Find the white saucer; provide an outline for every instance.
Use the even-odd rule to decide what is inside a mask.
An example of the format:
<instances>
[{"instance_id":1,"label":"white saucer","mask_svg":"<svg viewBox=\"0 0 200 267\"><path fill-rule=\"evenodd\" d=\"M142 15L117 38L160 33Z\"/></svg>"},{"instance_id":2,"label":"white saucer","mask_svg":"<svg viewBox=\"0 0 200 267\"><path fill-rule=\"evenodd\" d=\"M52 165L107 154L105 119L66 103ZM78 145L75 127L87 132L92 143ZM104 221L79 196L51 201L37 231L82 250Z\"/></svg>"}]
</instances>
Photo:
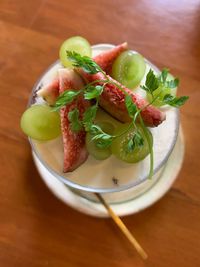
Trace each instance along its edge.
<instances>
[{"instance_id":1,"label":"white saucer","mask_svg":"<svg viewBox=\"0 0 200 267\"><path fill-rule=\"evenodd\" d=\"M175 180L179 172L182 165L184 153L184 141L182 131L180 130L177 142L171 155L169 158L165 168L161 177L150 189L141 195L134 199L129 201L118 204L112 204L111 206L115 213L120 216L124 216L136 213L150 206L160 199L170 188ZM50 173L46 171L46 170L34 154L33 151L33 157L37 168L44 182L54 195L66 204L75 209L79 211L92 216L101 217L108 217L107 211L105 209L102 204L93 202L86 199L74 193L65 185Z\"/></svg>"}]
</instances>

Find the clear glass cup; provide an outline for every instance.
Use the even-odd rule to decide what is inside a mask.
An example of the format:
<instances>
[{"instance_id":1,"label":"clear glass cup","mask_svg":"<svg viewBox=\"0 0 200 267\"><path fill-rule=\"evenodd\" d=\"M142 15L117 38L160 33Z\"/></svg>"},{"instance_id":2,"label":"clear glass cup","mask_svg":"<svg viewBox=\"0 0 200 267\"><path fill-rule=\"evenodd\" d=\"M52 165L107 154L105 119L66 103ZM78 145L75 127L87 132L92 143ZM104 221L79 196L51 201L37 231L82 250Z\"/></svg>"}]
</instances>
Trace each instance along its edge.
<instances>
[{"instance_id":1,"label":"clear glass cup","mask_svg":"<svg viewBox=\"0 0 200 267\"><path fill-rule=\"evenodd\" d=\"M155 184L162 175L168 160L173 150L176 143L179 129L179 113L177 109L172 108L168 109L164 107L167 119L162 124L155 128L150 129L154 138L154 174L152 178L148 180L149 166L149 156L139 163L133 164L124 163L112 156L108 159L101 161L96 160L90 156L87 161L73 172L64 174L62 171L62 155L62 141L61 137L47 142L40 142L29 139L32 149L34 158L38 169L42 166L44 175L49 173L66 185L70 190L79 195L92 201L98 201L94 194L96 192L104 194L104 198L110 203L121 203L137 197L145 192ZM38 80L34 86L29 101L29 106L36 103L40 103L41 99L37 98L36 92L41 88L42 84L48 81L55 73L57 69L61 67L59 61L54 62ZM107 44L93 45L93 54L95 55L100 52L107 50L114 46ZM159 72L158 68L146 59L147 66L146 74L150 68L153 68L157 72ZM144 78L142 82L144 84Z\"/></svg>"}]
</instances>

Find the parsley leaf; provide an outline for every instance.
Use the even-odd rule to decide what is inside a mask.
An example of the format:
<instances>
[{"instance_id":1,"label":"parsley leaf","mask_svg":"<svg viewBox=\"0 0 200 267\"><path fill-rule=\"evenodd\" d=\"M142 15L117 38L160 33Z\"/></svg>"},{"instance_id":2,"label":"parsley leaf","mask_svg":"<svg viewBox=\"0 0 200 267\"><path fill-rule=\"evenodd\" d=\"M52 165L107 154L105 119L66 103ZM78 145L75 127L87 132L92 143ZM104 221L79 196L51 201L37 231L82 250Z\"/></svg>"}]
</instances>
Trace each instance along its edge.
<instances>
[{"instance_id":1,"label":"parsley leaf","mask_svg":"<svg viewBox=\"0 0 200 267\"><path fill-rule=\"evenodd\" d=\"M63 92L57 99L55 104L53 108L54 111L58 111L59 110L64 106L72 102L81 92L82 91L69 90L67 90Z\"/></svg>"},{"instance_id":2,"label":"parsley leaf","mask_svg":"<svg viewBox=\"0 0 200 267\"><path fill-rule=\"evenodd\" d=\"M97 108L98 108L97 105L94 105L90 107L84 112L83 117L83 124L85 128L86 131L89 131L90 130L94 120L96 116Z\"/></svg>"},{"instance_id":3,"label":"parsley leaf","mask_svg":"<svg viewBox=\"0 0 200 267\"><path fill-rule=\"evenodd\" d=\"M145 86L141 86L141 88L145 90L152 95L152 99L151 103L153 104L153 102L157 99L158 99L160 103L159 105L161 106L167 104L175 107L179 107L185 103L188 98L187 96L179 97L174 97L170 94L167 93L168 89L172 89L177 87L179 84L179 79L177 78L170 80L168 79L169 71L167 68L163 69L160 75L156 77L152 70L149 71L146 78ZM160 90L154 94L153 93L156 89ZM162 94L162 97L158 96Z\"/></svg>"},{"instance_id":4,"label":"parsley leaf","mask_svg":"<svg viewBox=\"0 0 200 267\"><path fill-rule=\"evenodd\" d=\"M87 86L86 92L84 93L84 97L87 101L88 100L94 99L99 97L103 91L103 86L99 85L94 86L90 85L91 86Z\"/></svg>"},{"instance_id":5,"label":"parsley leaf","mask_svg":"<svg viewBox=\"0 0 200 267\"><path fill-rule=\"evenodd\" d=\"M110 146L112 144L113 136L106 133L97 125L93 124L90 128L90 132L93 137L92 136L92 140L95 140L96 142L96 146L100 148L106 148Z\"/></svg>"},{"instance_id":6,"label":"parsley leaf","mask_svg":"<svg viewBox=\"0 0 200 267\"><path fill-rule=\"evenodd\" d=\"M135 146L140 148L141 147L144 145L144 140L140 132L138 131L137 131L134 136L133 139L134 144L135 142Z\"/></svg>"},{"instance_id":7,"label":"parsley leaf","mask_svg":"<svg viewBox=\"0 0 200 267\"><path fill-rule=\"evenodd\" d=\"M173 79L175 80L166 81L165 83L166 87L172 89L172 88L176 88L179 84L179 79L177 78Z\"/></svg>"},{"instance_id":8,"label":"parsley leaf","mask_svg":"<svg viewBox=\"0 0 200 267\"><path fill-rule=\"evenodd\" d=\"M179 107L183 105L189 98L188 96L176 97L173 96L169 94L168 94L164 96L163 101L164 103L174 107Z\"/></svg>"},{"instance_id":9,"label":"parsley leaf","mask_svg":"<svg viewBox=\"0 0 200 267\"><path fill-rule=\"evenodd\" d=\"M96 140L96 146L100 148L108 148L112 143L113 138L112 136L108 134L103 132L103 133L98 134L93 137L92 140Z\"/></svg>"},{"instance_id":10,"label":"parsley leaf","mask_svg":"<svg viewBox=\"0 0 200 267\"><path fill-rule=\"evenodd\" d=\"M90 74L94 74L100 72L102 72L102 70L99 65L94 62L90 57L86 56L82 56L74 51L66 51L68 59L73 63L73 66L82 68L84 71Z\"/></svg>"},{"instance_id":11,"label":"parsley leaf","mask_svg":"<svg viewBox=\"0 0 200 267\"><path fill-rule=\"evenodd\" d=\"M158 75L159 82L160 80L160 85L166 87L164 88L169 88L171 89L176 88L179 84L179 79L177 78L171 80L167 79L167 78L169 74L169 70L165 68L164 68L161 73L159 77Z\"/></svg>"},{"instance_id":12,"label":"parsley leaf","mask_svg":"<svg viewBox=\"0 0 200 267\"><path fill-rule=\"evenodd\" d=\"M127 150L126 148L127 153L130 153L134 151L134 149L141 148L144 144L144 140L140 132L138 131L136 131L133 137L133 138L130 139L127 144Z\"/></svg>"},{"instance_id":13,"label":"parsley leaf","mask_svg":"<svg viewBox=\"0 0 200 267\"><path fill-rule=\"evenodd\" d=\"M168 75L169 71L168 69L164 68L161 73L160 76L160 81L163 83L165 83Z\"/></svg>"},{"instance_id":14,"label":"parsley leaf","mask_svg":"<svg viewBox=\"0 0 200 267\"><path fill-rule=\"evenodd\" d=\"M102 129L100 129L102 128L97 125L93 124L92 126L91 124L90 130L89 130L92 135L96 135L100 133L103 133Z\"/></svg>"},{"instance_id":15,"label":"parsley leaf","mask_svg":"<svg viewBox=\"0 0 200 267\"><path fill-rule=\"evenodd\" d=\"M169 73L168 69L163 69L161 73L157 78L156 76L153 72L153 71L151 68L147 75L146 79L145 86L141 86L141 88L147 91L148 93L153 94L154 91L159 87L163 87L163 90L165 90L165 88L171 88L169 89L176 88L179 84L179 79L177 78L173 79L169 81L167 79Z\"/></svg>"},{"instance_id":16,"label":"parsley leaf","mask_svg":"<svg viewBox=\"0 0 200 267\"><path fill-rule=\"evenodd\" d=\"M76 108L74 109L68 113L68 118L70 122L70 125L71 129L73 132L77 132L81 130L82 128L82 124L80 120L79 119L79 110Z\"/></svg>"},{"instance_id":17,"label":"parsley leaf","mask_svg":"<svg viewBox=\"0 0 200 267\"><path fill-rule=\"evenodd\" d=\"M129 153L133 152L134 148L134 145L132 137L131 140L130 138L127 144L126 151L128 153Z\"/></svg>"},{"instance_id":18,"label":"parsley leaf","mask_svg":"<svg viewBox=\"0 0 200 267\"><path fill-rule=\"evenodd\" d=\"M152 95L155 90L159 87L159 80L154 73L152 69L150 69L146 77L145 86L141 86L141 88L148 92Z\"/></svg>"},{"instance_id":19,"label":"parsley leaf","mask_svg":"<svg viewBox=\"0 0 200 267\"><path fill-rule=\"evenodd\" d=\"M125 103L128 113L131 118L133 118L135 113L137 112L137 108L135 104L134 104L131 96L130 95L126 95L125 98Z\"/></svg>"}]
</instances>

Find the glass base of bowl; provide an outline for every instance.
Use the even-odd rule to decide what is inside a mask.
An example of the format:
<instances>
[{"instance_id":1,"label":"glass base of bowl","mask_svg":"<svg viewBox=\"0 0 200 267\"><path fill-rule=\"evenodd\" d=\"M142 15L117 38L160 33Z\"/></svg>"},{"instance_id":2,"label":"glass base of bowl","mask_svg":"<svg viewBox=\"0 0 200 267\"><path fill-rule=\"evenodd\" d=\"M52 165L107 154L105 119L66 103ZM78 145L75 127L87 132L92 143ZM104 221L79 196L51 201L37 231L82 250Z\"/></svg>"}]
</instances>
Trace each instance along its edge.
<instances>
[{"instance_id":1,"label":"glass base of bowl","mask_svg":"<svg viewBox=\"0 0 200 267\"><path fill-rule=\"evenodd\" d=\"M183 134L181 128L180 129L176 144L167 162L163 168L156 174L152 180L149 180L143 183L138 187L133 188L119 192L102 194L105 200L109 202L112 208L118 216L123 216L133 214L142 210L150 206L160 199L164 194L168 191L175 180L182 165L184 154L184 141ZM41 177L47 186L52 192L52 193L66 204L75 209L79 211L92 216L101 217L108 217L107 211L105 209L97 200L94 193L71 189L51 174L41 163L33 151L33 156L35 164Z\"/></svg>"}]
</instances>

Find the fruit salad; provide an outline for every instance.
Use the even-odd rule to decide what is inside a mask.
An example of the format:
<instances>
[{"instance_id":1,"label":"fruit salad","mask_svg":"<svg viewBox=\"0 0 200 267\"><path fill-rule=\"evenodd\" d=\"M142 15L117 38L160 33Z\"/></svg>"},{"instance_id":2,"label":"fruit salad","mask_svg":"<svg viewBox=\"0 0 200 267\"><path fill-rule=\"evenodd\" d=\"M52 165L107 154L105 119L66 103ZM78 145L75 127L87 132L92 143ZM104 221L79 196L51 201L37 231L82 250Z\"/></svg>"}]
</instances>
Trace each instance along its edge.
<instances>
[{"instance_id":1,"label":"fruit salad","mask_svg":"<svg viewBox=\"0 0 200 267\"><path fill-rule=\"evenodd\" d=\"M62 136L63 158L63 173L73 172L86 161L89 155L100 161L108 159L111 155L123 162L130 164L141 162L150 154L149 177L152 177L154 168L154 154L153 150L155 141L150 129L158 126L166 120L166 109L172 108L178 108L184 104L188 98L188 96L176 97L179 80L173 77L165 67L159 74L150 68L147 73L147 65L142 55L131 50L126 42L116 46L93 57L91 47L88 41L82 37L76 36L68 39L61 45L59 55L61 64L53 77L37 91L37 99L43 99L30 106L23 114L21 120L21 129L32 139L41 142L47 142Z\"/></svg>"}]
</instances>

